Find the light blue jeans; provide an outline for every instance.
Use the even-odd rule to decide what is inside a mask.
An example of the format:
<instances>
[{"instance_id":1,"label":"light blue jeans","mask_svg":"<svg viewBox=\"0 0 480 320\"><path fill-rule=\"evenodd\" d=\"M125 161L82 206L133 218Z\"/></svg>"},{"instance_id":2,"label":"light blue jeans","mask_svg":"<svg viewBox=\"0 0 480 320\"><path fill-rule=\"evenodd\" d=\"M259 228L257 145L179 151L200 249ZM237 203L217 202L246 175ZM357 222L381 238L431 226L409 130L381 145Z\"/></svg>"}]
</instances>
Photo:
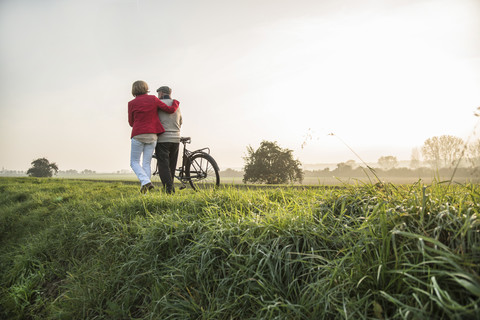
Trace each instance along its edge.
<instances>
[{"instance_id":1,"label":"light blue jeans","mask_svg":"<svg viewBox=\"0 0 480 320\"><path fill-rule=\"evenodd\" d=\"M140 181L141 185L142 186L150 182L151 170L151 164L152 156L155 150L156 142L150 143L143 143L137 140L132 138L131 141L131 150L130 165L133 170ZM143 153L143 160L141 165L141 159L140 159Z\"/></svg>"}]
</instances>

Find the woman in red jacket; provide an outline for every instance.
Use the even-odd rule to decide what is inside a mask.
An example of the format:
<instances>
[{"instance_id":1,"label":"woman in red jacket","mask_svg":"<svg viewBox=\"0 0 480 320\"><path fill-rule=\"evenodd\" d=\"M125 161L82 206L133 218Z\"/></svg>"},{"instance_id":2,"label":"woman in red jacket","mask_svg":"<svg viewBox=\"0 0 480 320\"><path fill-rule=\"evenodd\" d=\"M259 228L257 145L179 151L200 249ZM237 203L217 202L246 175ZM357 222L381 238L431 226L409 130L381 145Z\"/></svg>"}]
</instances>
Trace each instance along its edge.
<instances>
[{"instance_id":1,"label":"woman in red jacket","mask_svg":"<svg viewBox=\"0 0 480 320\"><path fill-rule=\"evenodd\" d=\"M160 122L157 112L160 109L168 113L174 113L180 104L176 99L171 106L166 105L155 96L146 94L149 92L147 83L143 81L135 81L132 86L132 94L135 98L128 103L128 119L129 123L132 128L131 141L131 150L130 165L140 181L141 185L141 192L144 193L154 188L150 180L151 172L151 161L155 148L158 134L162 134L165 130ZM143 159L142 164L140 160L143 154Z\"/></svg>"}]
</instances>

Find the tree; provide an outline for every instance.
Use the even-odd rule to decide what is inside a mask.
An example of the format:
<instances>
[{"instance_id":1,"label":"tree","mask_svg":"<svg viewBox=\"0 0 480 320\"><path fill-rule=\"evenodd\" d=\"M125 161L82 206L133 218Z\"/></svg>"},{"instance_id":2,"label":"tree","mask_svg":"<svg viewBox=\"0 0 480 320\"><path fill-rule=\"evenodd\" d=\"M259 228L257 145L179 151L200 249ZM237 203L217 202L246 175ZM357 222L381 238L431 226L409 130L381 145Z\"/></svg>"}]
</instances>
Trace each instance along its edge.
<instances>
[{"instance_id":1,"label":"tree","mask_svg":"<svg viewBox=\"0 0 480 320\"><path fill-rule=\"evenodd\" d=\"M468 156L472 167L478 167L480 164L480 139L478 139L472 143L468 146Z\"/></svg>"},{"instance_id":2,"label":"tree","mask_svg":"<svg viewBox=\"0 0 480 320\"><path fill-rule=\"evenodd\" d=\"M342 162L337 164L337 166L336 170L339 172L349 172L353 170L351 163L350 164L348 160L347 162Z\"/></svg>"},{"instance_id":3,"label":"tree","mask_svg":"<svg viewBox=\"0 0 480 320\"><path fill-rule=\"evenodd\" d=\"M350 166L352 170L356 168L357 166L355 160L349 160L345 162L345 165Z\"/></svg>"},{"instance_id":4,"label":"tree","mask_svg":"<svg viewBox=\"0 0 480 320\"><path fill-rule=\"evenodd\" d=\"M439 137L433 137L426 140L422 148L422 152L424 159L428 161L432 166L436 168L445 167L449 167L453 166L456 161L460 159L464 150L464 141L460 138L453 136L447 135L443 135Z\"/></svg>"},{"instance_id":5,"label":"tree","mask_svg":"<svg viewBox=\"0 0 480 320\"><path fill-rule=\"evenodd\" d=\"M381 168L385 170L389 170L394 168L398 165L398 161L396 157L394 156L383 156L378 159L378 163Z\"/></svg>"},{"instance_id":6,"label":"tree","mask_svg":"<svg viewBox=\"0 0 480 320\"><path fill-rule=\"evenodd\" d=\"M413 148L412 151L411 155L410 166L412 169L416 169L420 167L420 153L418 148Z\"/></svg>"},{"instance_id":7,"label":"tree","mask_svg":"<svg viewBox=\"0 0 480 320\"><path fill-rule=\"evenodd\" d=\"M28 169L27 174L28 175L32 177L52 177L53 173L53 171L56 175L58 171L58 167L55 163L51 163L45 158L40 158L31 162L32 167Z\"/></svg>"},{"instance_id":8,"label":"tree","mask_svg":"<svg viewBox=\"0 0 480 320\"><path fill-rule=\"evenodd\" d=\"M294 160L293 157L292 150L280 148L276 142L262 141L259 148L255 150L250 146L247 147L247 151L248 155L243 158L246 162L244 169L245 173L243 179L244 183L250 182L257 183L255 182L270 184L279 184L298 181L301 183L303 180L303 171L299 160Z\"/></svg>"}]
</instances>

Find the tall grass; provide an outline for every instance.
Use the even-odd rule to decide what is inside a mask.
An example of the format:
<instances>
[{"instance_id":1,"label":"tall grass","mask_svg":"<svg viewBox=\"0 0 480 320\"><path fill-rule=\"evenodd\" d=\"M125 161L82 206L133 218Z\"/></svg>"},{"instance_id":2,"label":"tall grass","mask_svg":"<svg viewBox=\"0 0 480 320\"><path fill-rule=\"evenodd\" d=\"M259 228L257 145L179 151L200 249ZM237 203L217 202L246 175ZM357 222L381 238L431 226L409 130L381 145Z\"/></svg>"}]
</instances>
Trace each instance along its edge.
<instances>
[{"instance_id":1,"label":"tall grass","mask_svg":"<svg viewBox=\"0 0 480 320\"><path fill-rule=\"evenodd\" d=\"M136 186L113 183L11 178L0 180L0 317L11 319L344 319L480 319L480 232L478 212L480 201L480 188L475 185L410 185L406 186L380 185L362 185L342 187L245 189L227 188L197 193L185 189L172 197L160 192L140 196Z\"/></svg>"}]
</instances>

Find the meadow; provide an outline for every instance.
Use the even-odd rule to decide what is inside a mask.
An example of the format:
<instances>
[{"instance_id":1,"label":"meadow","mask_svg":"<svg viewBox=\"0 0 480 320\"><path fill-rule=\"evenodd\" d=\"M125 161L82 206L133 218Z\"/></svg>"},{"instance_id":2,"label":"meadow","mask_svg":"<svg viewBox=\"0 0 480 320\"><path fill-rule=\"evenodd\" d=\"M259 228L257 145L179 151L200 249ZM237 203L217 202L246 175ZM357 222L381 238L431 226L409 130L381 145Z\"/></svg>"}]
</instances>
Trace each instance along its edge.
<instances>
[{"instance_id":1,"label":"meadow","mask_svg":"<svg viewBox=\"0 0 480 320\"><path fill-rule=\"evenodd\" d=\"M406 185L380 184L347 184L339 186L280 186L265 188L260 186L238 187L232 185L200 192L184 189L171 196L159 191L141 195L136 184L114 181L110 182L61 179L0 178L0 318L5 319L480 319L480 187L474 184L418 183Z\"/></svg>"}]
</instances>

